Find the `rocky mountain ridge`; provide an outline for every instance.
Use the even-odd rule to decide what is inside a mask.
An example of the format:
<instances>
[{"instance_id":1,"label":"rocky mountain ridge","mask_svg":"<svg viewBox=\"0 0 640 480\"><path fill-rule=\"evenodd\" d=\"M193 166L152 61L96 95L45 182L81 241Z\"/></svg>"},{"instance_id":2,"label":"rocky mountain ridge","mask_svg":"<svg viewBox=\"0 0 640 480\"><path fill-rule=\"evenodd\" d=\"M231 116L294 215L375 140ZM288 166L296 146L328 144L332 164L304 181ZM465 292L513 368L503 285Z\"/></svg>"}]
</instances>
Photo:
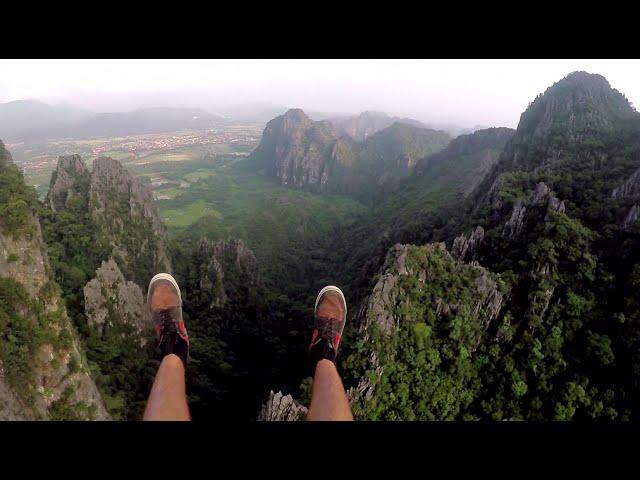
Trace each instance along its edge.
<instances>
[{"instance_id":1,"label":"rocky mountain ridge","mask_svg":"<svg viewBox=\"0 0 640 480\"><path fill-rule=\"evenodd\" d=\"M32 201L24 204L25 210L19 229L15 229L16 223L7 223L4 214L0 219L0 326L0 419L109 419L103 400L92 378L75 329L69 320L59 288L53 279L46 246L43 240L35 194ZM12 193L17 198L18 191L29 192L19 171L12 163L10 156L0 141L0 181L3 191L0 207L11 201L11 196L5 199L3 194Z\"/></svg>"},{"instance_id":2,"label":"rocky mountain ridge","mask_svg":"<svg viewBox=\"0 0 640 480\"><path fill-rule=\"evenodd\" d=\"M408 176L419 159L446 146L451 138L445 133L396 122L370 136L362 142L357 142L342 133L328 121L314 122L299 109L293 109L267 123L261 142L249 157L264 165L267 174L277 179L281 184L307 188L318 191L343 193L368 196L370 191Z\"/></svg>"},{"instance_id":3,"label":"rocky mountain ridge","mask_svg":"<svg viewBox=\"0 0 640 480\"><path fill-rule=\"evenodd\" d=\"M95 236L100 243L106 243L111 250L111 254L128 274L135 277L136 283L143 285L153 270L169 271L171 268L166 249L167 235L166 228L159 215L150 190L134 177L117 161L108 157L100 157L94 160L92 171L88 170L87 166L79 155L59 157L57 168L52 174L51 183L45 202L54 211L70 210L72 200L77 202L76 208L85 208L96 231ZM133 270L145 270L145 275L133 275Z\"/></svg>"}]
</instances>

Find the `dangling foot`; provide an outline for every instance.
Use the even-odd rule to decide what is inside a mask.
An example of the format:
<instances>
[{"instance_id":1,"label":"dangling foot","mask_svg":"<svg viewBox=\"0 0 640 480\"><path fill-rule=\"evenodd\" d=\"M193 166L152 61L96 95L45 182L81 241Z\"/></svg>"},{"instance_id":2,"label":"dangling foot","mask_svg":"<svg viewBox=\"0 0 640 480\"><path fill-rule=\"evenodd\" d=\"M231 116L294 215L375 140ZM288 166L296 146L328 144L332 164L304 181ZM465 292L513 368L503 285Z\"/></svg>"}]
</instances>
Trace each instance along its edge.
<instances>
[{"instance_id":1,"label":"dangling foot","mask_svg":"<svg viewBox=\"0 0 640 480\"><path fill-rule=\"evenodd\" d=\"M163 357L170 354L174 354L180 358L186 368L189 350L189 340L186 328L183 320L181 294L176 281L170 274L161 273L154 276L150 282L148 290L147 300Z\"/></svg>"},{"instance_id":2,"label":"dangling foot","mask_svg":"<svg viewBox=\"0 0 640 480\"><path fill-rule=\"evenodd\" d=\"M314 313L314 328L309 349L309 354L312 364L314 370L317 362L323 359L327 359L335 363L338 348L346 320L347 307L345 298L341 290L335 286L326 286L321 290L316 299Z\"/></svg>"}]
</instances>

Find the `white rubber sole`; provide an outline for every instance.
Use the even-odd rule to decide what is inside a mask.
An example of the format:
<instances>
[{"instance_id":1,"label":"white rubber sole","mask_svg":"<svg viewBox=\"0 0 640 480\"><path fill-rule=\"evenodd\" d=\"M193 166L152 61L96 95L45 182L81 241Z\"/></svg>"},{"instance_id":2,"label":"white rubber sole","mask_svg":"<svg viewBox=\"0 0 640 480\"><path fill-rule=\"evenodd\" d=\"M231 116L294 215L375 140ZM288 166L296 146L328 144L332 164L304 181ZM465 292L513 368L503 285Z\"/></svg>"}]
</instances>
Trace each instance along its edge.
<instances>
[{"instance_id":1,"label":"white rubber sole","mask_svg":"<svg viewBox=\"0 0 640 480\"><path fill-rule=\"evenodd\" d=\"M150 301L150 295L152 291L152 286L156 281L161 280L166 280L170 282L176 289L178 293L180 304L182 307L182 302L181 293L180 289L176 281L173 276L167 273L159 273L154 276L151 280L148 287L147 300L148 305Z\"/></svg>"},{"instance_id":2,"label":"white rubber sole","mask_svg":"<svg viewBox=\"0 0 640 480\"><path fill-rule=\"evenodd\" d=\"M335 292L339 295L342 300L344 307L344 316L346 321L347 313L346 300L343 293L339 287L331 285L322 288L317 297L315 302L314 309L314 314L317 309L318 304L322 296L327 292L331 291Z\"/></svg>"}]
</instances>

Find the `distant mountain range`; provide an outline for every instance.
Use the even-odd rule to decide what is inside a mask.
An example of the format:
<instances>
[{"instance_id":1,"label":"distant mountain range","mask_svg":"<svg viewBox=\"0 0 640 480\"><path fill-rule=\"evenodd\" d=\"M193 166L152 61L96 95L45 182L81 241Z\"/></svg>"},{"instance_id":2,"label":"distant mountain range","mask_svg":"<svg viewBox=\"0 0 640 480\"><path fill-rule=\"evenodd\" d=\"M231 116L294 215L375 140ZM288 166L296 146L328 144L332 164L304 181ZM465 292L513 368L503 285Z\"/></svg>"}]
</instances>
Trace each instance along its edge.
<instances>
[{"instance_id":1,"label":"distant mountain range","mask_svg":"<svg viewBox=\"0 0 640 480\"><path fill-rule=\"evenodd\" d=\"M37 100L20 100L0 104L0 138L9 143L36 142L61 138L85 138L166 132L190 129L201 129L216 126L226 122L267 122L275 117L285 114L290 108L266 103L254 103L211 110L216 114L200 108L155 107L139 109L128 112L99 113L64 104L53 105ZM306 111L306 115L315 121L329 121L341 135L345 135L356 141L362 141L397 122L418 127L445 131L452 137L473 132L484 127L465 128L455 125L426 124L411 118L391 116L383 112L366 111L356 115L328 113L317 111Z\"/></svg>"},{"instance_id":2,"label":"distant mountain range","mask_svg":"<svg viewBox=\"0 0 640 480\"><path fill-rule=\"evenodd\" d=\"M429 128L424 124L414 119L396 117L392 117L383 112L370 111L366 111L356 116L329 118L327 120L334 124L340 131L357 141L362 141L379 131L389 127L395 123L401 123L410 125L420 128Z\"/></svg>"},{"instance_id":3,"label":"distant mountain range","mask_svg":"<svg viewBox=\"0 0 640 480\"><path fill-rule=\"evenodd\" d=\"M122 113L96 113L67 106L53 106L40 101L30 100L22 100L0 104L0 137L8 142L35 141L66 137L81 138L167 132L176 130L205 128L217 125L224 121L223 117L209 113L202 109L161 107L141 109Z\"/></svg>"}]
</instances>

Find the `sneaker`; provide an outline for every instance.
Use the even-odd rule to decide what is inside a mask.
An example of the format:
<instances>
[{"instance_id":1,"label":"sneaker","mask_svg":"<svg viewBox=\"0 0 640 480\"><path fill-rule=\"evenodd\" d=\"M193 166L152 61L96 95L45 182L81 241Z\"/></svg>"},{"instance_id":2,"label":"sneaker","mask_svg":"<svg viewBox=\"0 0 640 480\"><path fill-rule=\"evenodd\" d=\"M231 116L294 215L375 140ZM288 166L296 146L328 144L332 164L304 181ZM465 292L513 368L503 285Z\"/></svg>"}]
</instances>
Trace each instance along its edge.
<instances>
[{"instance_id":1,"label":"sneaker","mask_svg":"<svg viewBox=\"0 0 640 480\"><path fill-rule=\"evenodd\" d=\"M158 337L159 345L163 357L169 354L174 354L181 358L186 368L189 349L189 339L183 319L181 293L176 281L169 273L161 273L154 276L149 283L147 299L155 331Z\"/></svg>"},{"instance_id":2,"label":"sneaker","mask_svg":"<svg viewBox=\"0 0 640 480\"><path fill-rule=\"evenodd\" d=\"M314 327L311 341L309 349L309 355L312 361L314 367L319 360L326 359L335 362L337 352L346 320L347 309L345 297L340 289L335 286L325 286L319 293L316 299L314 310Z\"/></svg>"}]
</instances>

